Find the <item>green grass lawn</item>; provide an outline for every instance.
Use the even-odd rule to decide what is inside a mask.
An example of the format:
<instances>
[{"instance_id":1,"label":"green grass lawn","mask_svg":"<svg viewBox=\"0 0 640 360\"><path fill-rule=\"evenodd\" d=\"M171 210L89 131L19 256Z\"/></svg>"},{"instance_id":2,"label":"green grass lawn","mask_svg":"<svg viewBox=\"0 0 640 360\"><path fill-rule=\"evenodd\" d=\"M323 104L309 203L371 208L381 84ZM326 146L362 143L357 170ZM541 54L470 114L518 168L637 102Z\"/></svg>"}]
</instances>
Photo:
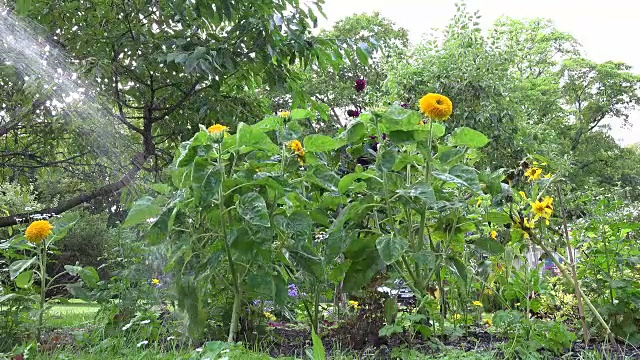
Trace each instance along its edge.
<instances>
[{"instance_id":1,"label":"green grass lawn","mask_svg":"<svg viewBox=\"0 0 640 360\"><path fill-rule=\"evenodd\" d=\"M52 306L45 315L45 321L46 327L50 329L73 328L83 327L93 322L94 317L99 308L100 307L96 304L87 303L81 300L71 300L67 303L59 303Z\"/></svg>"}]
</instances>

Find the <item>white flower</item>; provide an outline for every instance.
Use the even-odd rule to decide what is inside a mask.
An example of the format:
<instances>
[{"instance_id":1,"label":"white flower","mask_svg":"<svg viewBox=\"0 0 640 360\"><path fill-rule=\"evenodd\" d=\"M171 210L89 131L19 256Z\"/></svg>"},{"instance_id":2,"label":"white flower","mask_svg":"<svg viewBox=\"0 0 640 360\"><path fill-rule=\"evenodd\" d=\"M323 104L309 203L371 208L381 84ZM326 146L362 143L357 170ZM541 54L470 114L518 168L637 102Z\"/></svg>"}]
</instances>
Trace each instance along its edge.
<instances>
[{"instance_id":1,"label":"white flower","mask_svg":"<svg viewBox=\"0 0 640 360\"><path fill-rule=\"evenodd\" d=\"M137 347L141 347L141 346L149 344L147 343L149 342L145 340L140 342L137 344Z\"/></svg>"},{"instance_id":2,"label":"white flower","mask_svg":"<svg viewBox=\"0 0 640 360\"><path fill-rule=\"evenodd\" d=\"M170 336L166 339L168 340L172 340L175 339L175 336Z\"/></svg>"},{"instance_id":3,"label":"white flower","mask_svg":"<svg viewBox=\"0 0 640 360\"><path fill-rule=\"evenodd\" d=\"M150 323L151 320L147 320L149 319L142 321L141 320L140 324L146 324Z\"/></svg>"},{"instance_id":4,"label":"white flower","mask_svg":"<svg viewBox=\"0 0 640 360\"><path fill-rule=\"evenodd\" d=\"M128 329L132 326L132 323L130 323L126 324L126 325L122 327L123 332L124 331Z\"/></svg>"},{"instance_id":5,"label":"white flower","mask_svg":"<svg viewBox=\"0 0 640 360\"><path fill-rule=\"evenodd\" d=\"M203 349L201 346L200 348L196 348L195 351L198 352L202 352L203 350Z\"/></svg>"}]
</instances>

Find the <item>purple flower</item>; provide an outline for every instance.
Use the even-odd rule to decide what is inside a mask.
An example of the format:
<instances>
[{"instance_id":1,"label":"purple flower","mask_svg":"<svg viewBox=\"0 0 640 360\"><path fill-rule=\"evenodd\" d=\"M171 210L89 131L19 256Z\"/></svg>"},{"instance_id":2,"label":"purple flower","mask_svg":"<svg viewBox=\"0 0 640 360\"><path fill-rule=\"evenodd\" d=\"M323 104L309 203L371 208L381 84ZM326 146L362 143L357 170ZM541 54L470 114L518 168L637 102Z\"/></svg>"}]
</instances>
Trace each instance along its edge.
<instances>
[{"instance_id":1,"label":"purple flower","mask_svg":"<svg viewBox=\"0 0 640 360\"><path fill-rule=\"evenodd\" d=\"M289 284L288 287L288 293L289 297L293 297L298 298L299 295L298 290L295 284Z\"/></svg>"},{"instance_id":2,"label":"purple flower","mask_svg":"<svg viewBox=\"0 0 640 360\"><path fill-rule=\"evenodd\" d=\"M377 138L375 135L371 135L370 134L369 139L374 140Z\"/></svg>"},{"instance_id":3,"label":"purple flower","mask_svg":"<svg viewBox=\"0 0 640 360\"><path fill-rule=\"evenodd\" d=\"M383 141L387 139L387 134L385 133L382 134L382 139Z\"/></svg>"},{"instance_id":4,"label":"purple flower","mask_svg":"<svg viewBox=\"0 0 640 360\"><path fill-rule=\"evenodd\" d=\"M371 146L371 149L376 152L378 151L378 147L379 143L378 142L374 142Z\"/></svg>"},{"instance_id":5,"label":"purple flower","mask_svg":"<svg viewBox=\"0 0 640 360\"><path fill-rule=\"evenodd\" d=\"M356 110L351 109L347 110L347 115L354 118L359 116L360 114L361 113L357 110Z\"/></svg>"},{"instance_id":6,"label":"purple flower","mask_svg":"<svg viewBox=\"0 0 640 360\"><path fill-rule=\"evenodd\" d=\"M409 104L405 103L401 103L400 106L403 108L409 108Z\"/></svg>"},{"instance_id":7,"label":"purple flower","mask_svg":"<svg viewBox=\"0 0 640 360\"><path fill-rule=\"evenodd\" d=\"M363 79L357 79L355 82L354 89L358 92L363 92L366 86L366 81Z\"/></svg>"}]
</instances>

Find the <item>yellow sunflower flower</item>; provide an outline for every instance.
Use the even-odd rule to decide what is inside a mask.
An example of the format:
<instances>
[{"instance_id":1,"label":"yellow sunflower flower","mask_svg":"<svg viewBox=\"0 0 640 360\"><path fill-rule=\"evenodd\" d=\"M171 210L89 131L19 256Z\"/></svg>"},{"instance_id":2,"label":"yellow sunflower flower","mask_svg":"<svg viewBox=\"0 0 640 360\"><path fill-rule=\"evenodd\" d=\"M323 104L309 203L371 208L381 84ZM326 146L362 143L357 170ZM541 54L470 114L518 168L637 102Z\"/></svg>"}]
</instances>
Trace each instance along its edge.
<instances>
[{"instance_id":1,"label":"yellow sunflower flower","mask_svg":"<svg viewBox=\"0 0 640 360\"><path fill-rule=\"evenodd\" d=\"M494 230L490 232L489 235L491 239L495 240L497 237L497 232Z\"/></svg>"},{"instance_id":2,"label":"yellow sunflower flower","mask_svg":"<svg viewBox=\"0 0 640 360\"><path fill-rule=\"evenodd\" d=\"M443 95L432 93L428 93L419 100L419 106L422 113L432 119L438 120L442 121L448 119L452 112L453 106L451 100L447 97Z\"/></svg>"},{"instance_id":3,"label":"yellow sunflower flower","mask_svg":"<svg viewBox=\"0 0 640 360\"><path fill-rule=\"evenodd\" d=\"M34 244L38 244L47 237L52 234L53 226L46 220L39 220L31 223L26 229L25 234L26 240Z\"/></svg>"},{"instance_id":4,"label":"yellow sunflower flower","mask_svg":"<svg viewBox=\"0 0 640 360\"><path fill-rule=\"evenodd\" d=\"M481 307L484 305L481 302L476 300L477 301L473 301L472 304L477 307Z\"/></svg>"},{"instance_id":5,"label":"yellow sunflower flower","mask_svg":"<svg viewBox=\"0 0 640 360\"><path fill-rule=\"evenodd\" d=\"M290 112L288 111L281 111L280 113L279 111L279 116L283 118L288 118L290 116Z\"/></svg>"},{"instance_id":6,"label":"yellow sunflower flower","mask_svg":"<svg viewBox=\"0 0 640 360\"><path fill-rule=\"evenodd\" d=\"M151 282L152 282L153 285L158 285L160 284L160 280L156 278L153 278Z\"/></svg>"},{"instance_id":7,"label":"yellow sunflower flower","mask_svg":"<svg viewBox=\"0 0 640 360\"><path fill-rule=\"evenodd\" d=\"M351 306L355 309L359 309L359 303L356 301L350 300L349 299L348 304Z\"/></svg>"},{"instance_id":8,"label":"yellow sunflower flower","mask_svg":"<svg viewBox=\"0 0 640 360\"><path fill-rule=\"evenodd\" d=\"M489 326L492 326L493 325L492 320L493 319L487 318L482 320L484 321L483 322Z\"/></svg>"},{"instance_id":9,"label":"yellow sunflower flower","mask_svg":"<svg viewBox=\"0 0 640 360\"><path fill-rule=\"evenodd\" d=\"M538 200L534 202L530 203L532 210L534 214L534 221L540 218L545 218L546 222L548 223L551 216L553 212L553 208L552 204L553 198L547 197L542 201Z\"/></svg>"},{"instance_id":10,"label":"yellow sunflower flower","mask_svg":"<svg viewBox=\"0 0 640 360\"><path fill-rule=\"evenodd\" d=\"M214 124L208 128L208 132L213 135L220 134L218 133L224 132L228 130L228 127L220 124Z\"/></svg>"},{"instance_id":11,"label":"yellow sunflower flower","mask_svg":"<svg viewBox=\"0 0 640 360\"><path fill-rule=\"evenodd\" d=\"M525 172L525 176L529 177L528 178L528 181L532 181L539 180L541 177L542 173L542 169L535 167L531 167Z\"/></svg>"},{"instance_id":12,"label":"yellow sunflower flower","mask_svg":"<svg viewBox=\"0 0 640 360\"><path fill-rule=\"evenodd\" d=\"M291 150L299 156L302 157L305 155L305 152L303 148L302 143L298 140L294 140L290 142L289 143L288 145Z\"/></svg>"}]
</instances>

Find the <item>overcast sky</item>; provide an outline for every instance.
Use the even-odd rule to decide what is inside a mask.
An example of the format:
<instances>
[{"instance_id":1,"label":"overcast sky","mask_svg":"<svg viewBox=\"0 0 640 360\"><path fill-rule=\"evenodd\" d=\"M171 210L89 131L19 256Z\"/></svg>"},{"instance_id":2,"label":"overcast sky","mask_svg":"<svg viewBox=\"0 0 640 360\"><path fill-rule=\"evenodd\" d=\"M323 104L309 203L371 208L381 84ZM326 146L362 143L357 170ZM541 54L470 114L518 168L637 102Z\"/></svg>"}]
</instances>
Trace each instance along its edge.
<instances>
[{"instance_id":1,"label":"overcast sky","mask_svg":"<svg viewBox=\"0 0 640 360\"><path fill-rule=\"evenodd\" d=\"M635 73L640 73L640 48L637 44L636 38L640 31L640 1L629 0L588 1L580 0L467 0L467 9L472 12L476 10L480 11L482 27L486 29L499 17L503 15L520 19L540 17L551 19L558 29L570 33L582 44L584 53L589 59L600 62L608 60L622 61L632 66ZM328 27L336 21L351 14L377 11L397 24L407 29L413 43L418 42L424 34L434 28L443 29L455 13L455 1L417 0L325 0L324 11L328 19L320 21L320 27ZM620 121L612 120L612 135L622 144L640 143L640 110L631 115L631 121L637 124L630 129L620 129Z\"/></svg>"}]
</instances>

